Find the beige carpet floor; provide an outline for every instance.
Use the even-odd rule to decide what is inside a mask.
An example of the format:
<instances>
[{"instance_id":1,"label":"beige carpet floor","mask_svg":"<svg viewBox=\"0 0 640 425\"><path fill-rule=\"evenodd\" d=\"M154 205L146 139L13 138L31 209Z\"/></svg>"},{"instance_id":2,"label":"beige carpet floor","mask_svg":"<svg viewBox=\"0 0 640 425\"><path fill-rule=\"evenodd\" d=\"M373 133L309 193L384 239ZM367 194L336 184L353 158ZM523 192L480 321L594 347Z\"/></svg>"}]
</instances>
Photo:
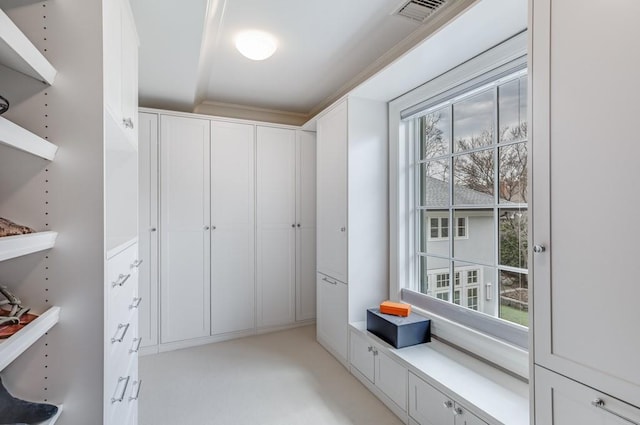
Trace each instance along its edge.
<instances>
[{"instance_id":1,"label":"beige carpet floor","mask_svg":"<svg viewBox=\"0 0 640 425\"><path fill-rule=\"evenodd\" d=\"M403 423L315 341L315 325L155 355L140 357L140 376L144 381L139 403L139 425L174 425L178 424L219 425L398 425Z\"/></svg>"}]
</instances>

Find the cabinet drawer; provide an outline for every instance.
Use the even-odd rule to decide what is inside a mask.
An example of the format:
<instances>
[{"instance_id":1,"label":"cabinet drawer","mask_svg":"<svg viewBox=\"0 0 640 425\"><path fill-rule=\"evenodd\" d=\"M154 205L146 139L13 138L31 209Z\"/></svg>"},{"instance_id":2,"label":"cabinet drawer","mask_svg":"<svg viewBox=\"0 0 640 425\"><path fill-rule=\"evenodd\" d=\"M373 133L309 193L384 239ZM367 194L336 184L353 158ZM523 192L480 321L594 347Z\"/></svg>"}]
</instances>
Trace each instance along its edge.
<instances>
[{"instance_id":1,"label":"cabinet drawer","mask_svg":"<svg viewBox=\"0 0 640 425\"><path fill-rule=\"evenodd\" d=\"M130 320L132 321L122 323L110 329L110 334L106 336L108 339L107 343L110 347L108 361L115 369L120 365L128 365L135 356L137 356L141 343L137 320Z\"/></svg>"},{"instance_id":2,"label":"cabinet drawer","mask_svg":"<svg viewBox=\"0 0 640 425\"><path fill-rule=\"evenodd\" d=\"M121 363L112 368L113 374L108 378L111 380L107 384L107 391L105 395L107 397L108 421L108 425L117 425L128 424L127 420L129 419L131 406L137 404L137 394L139 386L137 373L138 369L137 355L128 363Z\"/></svg>"},{"instance_id":3,"label":"cabinet drawer","mask_svg":"<svg viewBox=\"0 0 640 425\"><path fill-rule=\"evenodd\" d=\"M640 409L624 402L541 367L535 366L535 391L536 425L564 425L583 424L606 425L627 425L640 424Z\"/></svg>"}]
</instances>

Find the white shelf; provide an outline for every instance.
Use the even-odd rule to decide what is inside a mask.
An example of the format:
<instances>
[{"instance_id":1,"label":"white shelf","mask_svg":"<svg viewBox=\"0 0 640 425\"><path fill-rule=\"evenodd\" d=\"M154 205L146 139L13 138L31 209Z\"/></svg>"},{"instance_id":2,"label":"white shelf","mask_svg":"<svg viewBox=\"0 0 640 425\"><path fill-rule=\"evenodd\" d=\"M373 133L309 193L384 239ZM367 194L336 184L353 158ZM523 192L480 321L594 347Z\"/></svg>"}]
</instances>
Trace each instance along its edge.
<instances>
[{"instance_id":1,"label":"white shelf","mask_svg":"<svg viewBox=\"0 0 640 425\"><path fill-rule=\"evenodd\" d=\"M0 342L0 371L2 370L25 351L58 322L59 316L60 308L55 306L50 308L36 319L12 336Z\"/></svg>"},{"instance_id":2,"label":"white shelf","mask_svg":"<svg viewBox=\"0 0 640 425\"><path fill-rule=\"evenodd\" d=\"M57 71L11 20L1 9L0 12L0 64L4 65L12 69L49 84L53 84Z\"/></svg>"},{"instance_id":3,"label":"white shelf","mask_svg":"<svg viewBox=\"0 0 640 425\"><path fill-rule=\"evenodd\" d=\"M2 261L36 252L54 247L57 236L57 232L48 232L39 232L30 234L14 236L0 237L0 261Z\"/></svg>"},{"instance_id":4,"label":"white shelf","mask_svg":"<svg viewBox=\"0 0 640 425\"><path fill-rule=\"evenodd\" d=\"M4 144L40 157L49 160L53 160L58 148L57 146L4 118L0 117L0 143Z\"/></svg>"}]
</instances>

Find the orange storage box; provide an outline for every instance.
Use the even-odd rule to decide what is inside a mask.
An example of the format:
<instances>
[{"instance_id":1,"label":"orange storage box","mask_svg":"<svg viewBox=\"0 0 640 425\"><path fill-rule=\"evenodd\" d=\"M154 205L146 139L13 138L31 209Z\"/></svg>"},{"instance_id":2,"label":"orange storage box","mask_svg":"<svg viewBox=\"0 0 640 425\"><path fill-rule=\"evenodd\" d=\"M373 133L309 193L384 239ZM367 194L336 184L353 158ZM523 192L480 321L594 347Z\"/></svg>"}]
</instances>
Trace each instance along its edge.
<instances>
[{"instance_id":1,"label":"orange storage box","mask_svg":"<svg viewBox=\"0 0 640 425\"><path fill-rule=\"evenodd\" d=\"M411 306L408 304L400 303L389 301L385 301L380 304L380 312L384 314L397 315L395 316L407 317L411 312Z\"/></svg>"}]
</instances>

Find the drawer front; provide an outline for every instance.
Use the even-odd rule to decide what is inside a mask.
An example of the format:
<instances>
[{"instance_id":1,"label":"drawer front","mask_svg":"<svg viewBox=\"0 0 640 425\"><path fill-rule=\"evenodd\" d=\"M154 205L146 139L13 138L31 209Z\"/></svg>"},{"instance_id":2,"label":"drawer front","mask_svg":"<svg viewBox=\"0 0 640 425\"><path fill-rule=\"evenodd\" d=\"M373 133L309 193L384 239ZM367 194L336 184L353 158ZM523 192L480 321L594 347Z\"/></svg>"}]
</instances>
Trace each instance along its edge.
<instances>
[{"instance_id":1,"label":"drawer front","mask_svg":"<svg viewBox=\"0 0 640 425\"><path fill-rule=\"evenodd\" d=\"M125 363L119 364L112 368L113 372L108 378L107 391L105 395L109 399L107 400L108 410L108 420L109 425L118 425L127 424L130 408L132 404L130 399L134 393L131 391L138 391L133 387L137 387L137 356L128 364Z\"/></svg>"},{"instance_id":2,"label":"drawer front","mask_svg":"<svg viewBox=\"0 0 640 425\"><path fill-rule=\"evenodd\" d=\"M452 401L442 393L413 374L409 372L409 414L415 421L421 425L435 425L454 424L454 419L451 407L453 407Z\"/></svg>"},{"instance_id":3,"label":"drawer front","mask_svg":"<svg viewBox=\"0 0 640 425\"><path fill-rule=\"evenodd\" d=\"M107 343L110 347L108 352L109 356L107 360L109 363L109 370L119 370L120 366L130 364L133 358L137 356L141 343L137 321L137 318L133 317L131 321L121 323L116 326L112 327L108 336L109 340Z\"/></svg>"},{"instance_id":4,"label":"drawer front","mask_svg":"<svg viewBox=\"0 0 640 425\"><path fill-rule=\"evenodd\" d=\"M137 297L138 291L138 284L137 249L137 244L135 244L108 260L107 267L108 303L108 309L107 314L110 327L120 322L127 320L132 311L137 309L140 301Z\"/></svg>"}]
</instances>

